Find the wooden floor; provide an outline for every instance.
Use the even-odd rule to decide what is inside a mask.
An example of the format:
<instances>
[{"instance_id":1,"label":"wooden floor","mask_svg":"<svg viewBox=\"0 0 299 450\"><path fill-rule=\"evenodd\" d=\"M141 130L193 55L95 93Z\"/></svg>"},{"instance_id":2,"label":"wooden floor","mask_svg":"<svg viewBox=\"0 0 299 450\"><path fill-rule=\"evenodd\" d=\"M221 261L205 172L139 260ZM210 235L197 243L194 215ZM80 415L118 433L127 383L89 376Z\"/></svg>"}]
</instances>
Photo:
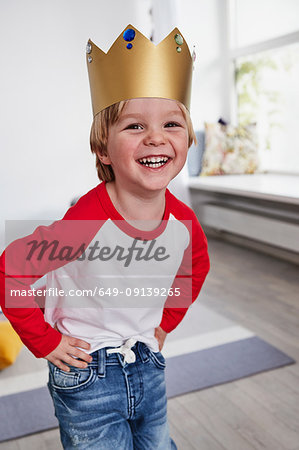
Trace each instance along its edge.
<instances>
[{"instance_id":1,"label":"wooden floor","mask_svg":"<svg viewBox=\"0 0 299 450\"><path fill-rule=\"evenodd\" d=\"M180 450L248 450L252 449L271 450L299 450L299 364L267 372L234 382L171 399L168 404L171 433ZM290 263L215 239L209 239L211 270L201 294L201 301L208 306L221 314L254 331L257 335L299 361L299 267ZM0 450L52 450L61 449L58 430L54 430L0 444Z\"/></svg>"}]
</instances>

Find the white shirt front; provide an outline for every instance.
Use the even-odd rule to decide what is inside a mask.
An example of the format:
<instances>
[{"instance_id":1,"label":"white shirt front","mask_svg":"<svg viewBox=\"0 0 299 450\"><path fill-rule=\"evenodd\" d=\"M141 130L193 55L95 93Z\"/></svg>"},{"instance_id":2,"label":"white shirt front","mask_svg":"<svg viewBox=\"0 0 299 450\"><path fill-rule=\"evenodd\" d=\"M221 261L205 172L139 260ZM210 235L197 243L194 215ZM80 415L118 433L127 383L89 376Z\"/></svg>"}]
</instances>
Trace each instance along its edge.
<instances>
[{"instance_id":1,"label":"white shirt front","mask_svg":"<svg viewBox=\"0 0 299 450\"><path fill-rule=\"evenodd\" d=\"M122 345L127 339L132 338L145 343L152 351L158 351L158 344L154 334L161 321L164 304L180 266L185 250L189 246L190 236L187 227L171 214L161 233L150 240L139 240L126 233L122 221L105 220L81 257L47 274L47 294L45 308L45 319L52 326L56 325L61 333L85 340L91 345L89 353L104 347Z\"/></svg>"}]
</instances>

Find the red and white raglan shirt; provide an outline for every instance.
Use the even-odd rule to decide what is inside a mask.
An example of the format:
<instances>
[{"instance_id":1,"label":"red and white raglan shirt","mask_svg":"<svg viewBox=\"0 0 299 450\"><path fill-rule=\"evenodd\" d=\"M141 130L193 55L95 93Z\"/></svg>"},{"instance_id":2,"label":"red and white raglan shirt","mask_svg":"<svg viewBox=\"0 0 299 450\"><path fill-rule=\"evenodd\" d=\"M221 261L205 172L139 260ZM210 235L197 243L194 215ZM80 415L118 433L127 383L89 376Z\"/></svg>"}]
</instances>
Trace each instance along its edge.
<instances>
[{"instance_id":1,"label":"red and white raglan shirt","mask_svg":"<svg viewBox=\"0 0 299 450\"><path fill-rule=\"evenodd\" d=\"M156 327L161 326L168 334L180 323L191 304L197 297L209 270L209 262L206 237L193 211L166 190L164 215L160 225L152 231L141 231L144 227L138 228L138 223L128 223L116 210L107 192L105 181L82 197L68 210L63 219L46 226L40 226L30 235L12 242L1 256L0 271L1 308L24 343L36 357L44 357L56 348L63 334L82 339L90 343L90 353L104 347L121 345L130 338L143 342L153 351L158 351L158 343L154 335ZM45 301L43 310L34 291L34 283L47 273L45 291Z\"/></svg>"}]
</instances>

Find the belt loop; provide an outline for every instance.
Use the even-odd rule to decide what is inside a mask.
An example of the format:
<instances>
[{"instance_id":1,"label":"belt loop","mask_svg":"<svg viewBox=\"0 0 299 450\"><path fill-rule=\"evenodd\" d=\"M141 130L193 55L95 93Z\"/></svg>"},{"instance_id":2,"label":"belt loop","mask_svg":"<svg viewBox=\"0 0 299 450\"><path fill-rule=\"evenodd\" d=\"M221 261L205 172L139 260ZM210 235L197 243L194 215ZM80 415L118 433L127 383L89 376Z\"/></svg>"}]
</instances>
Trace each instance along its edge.
<instances>
[{"instance_id":1,"label":"belt loop","mask_svg":"<svg viewBox=\"0 0 299 450\"><path fill-rule=\"evenodd\" d=\"M105 348L101 348L103 349L98 350L98 375L100 378L104 378L106 375L106 353Z\"/></svg>"}]
</instances>

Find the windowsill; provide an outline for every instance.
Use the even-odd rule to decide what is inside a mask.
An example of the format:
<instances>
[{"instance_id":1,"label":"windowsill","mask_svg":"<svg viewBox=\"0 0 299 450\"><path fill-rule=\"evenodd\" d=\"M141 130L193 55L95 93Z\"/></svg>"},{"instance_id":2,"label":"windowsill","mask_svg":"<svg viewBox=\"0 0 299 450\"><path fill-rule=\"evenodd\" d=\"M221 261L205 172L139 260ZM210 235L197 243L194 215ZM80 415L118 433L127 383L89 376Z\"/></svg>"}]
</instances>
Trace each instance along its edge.
<instances>
[{"instance_id":1,"label":"windowsill","mask_svg":"<svg viewBox=\"0 0 299 450\"><path fill-rule=\"evenodd\" d=\"M196 177L188 177L188 187L192 189L224 193L235 195L282 202L299 205L299 175L268 173L260 174L227 175Z\"/></svg>"}]
</instances>

